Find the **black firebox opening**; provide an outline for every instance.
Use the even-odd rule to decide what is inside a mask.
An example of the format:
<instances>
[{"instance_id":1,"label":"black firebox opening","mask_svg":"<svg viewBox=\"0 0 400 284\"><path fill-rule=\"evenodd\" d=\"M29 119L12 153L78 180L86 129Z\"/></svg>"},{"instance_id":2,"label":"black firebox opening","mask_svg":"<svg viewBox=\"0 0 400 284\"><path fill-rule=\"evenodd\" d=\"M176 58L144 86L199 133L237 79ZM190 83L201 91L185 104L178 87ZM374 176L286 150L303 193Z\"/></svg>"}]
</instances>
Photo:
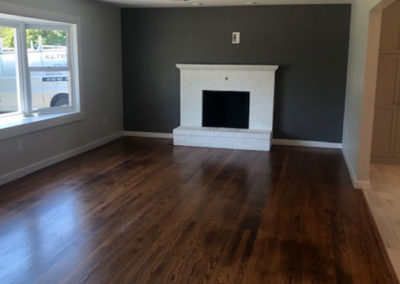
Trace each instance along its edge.
<instances>
[{"instance_id":1,"label":"black firebox opening","mask_svg":"<svg viewBox=\"0 0 400 284\"><path fill-rule=\"evenodd\" d=\"M224 91L203 91L203 127L214 127L237 128L249 129L249 106L250 92Z\"/></svg>"}]
</instances>

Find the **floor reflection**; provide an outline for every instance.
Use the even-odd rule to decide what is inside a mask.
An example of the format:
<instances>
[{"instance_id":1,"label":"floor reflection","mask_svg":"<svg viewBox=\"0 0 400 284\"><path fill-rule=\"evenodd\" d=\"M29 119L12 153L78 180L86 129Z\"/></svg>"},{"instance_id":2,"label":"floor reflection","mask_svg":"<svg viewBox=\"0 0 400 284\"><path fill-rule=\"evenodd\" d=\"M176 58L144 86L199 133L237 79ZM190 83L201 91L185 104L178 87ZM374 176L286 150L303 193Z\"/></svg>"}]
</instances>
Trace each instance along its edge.
<instances>
[{"instance_id":1,"label":"floor reflection","mask_svg":"<svg viewBox=\"0 0 400 284\"><path fill-rule=\"evenodd\" d=\"M29 270L31 261L30 257L32 250L32 244L30 241L29 226L28 222L20 221L8 231L4 232L1 232L0 239L0 283L13 283L17 282L20 275L20 273L25 273Z\"/></svg>"},{"instance_id":2,"label":"floor reflection","mask_svg":"<svg viewBox=\"0 0 400 284\"><path fill-rule=\"evenodd\" d=\"M71 193L57 196L48 202L49 206L44 209L40 209L39 213L35 219L37 223L37 229L39 237L38 244L39 242L40 259L48 259L54 256L57 252L58 248L71 238L76 233L78 233L78 221L77 202L74 194Z\"/></svg>"},{"instance_id":3,"label":"floor reflection","mask_svg":"<svg viewBox=\"0 0 400 284\"><path fill-rule=\"evenodd\" d=\"M60 254L67 248L66 243L71 241L80 232L80 219L78 199L75 192L70 191L50 196L40 201L27 212L12 219L9 219L3 223L0 223L0 283L18 283L21 276L26 280L28 275L37 276L44 269L56 261Z\"/></svg>"}]
</instances>

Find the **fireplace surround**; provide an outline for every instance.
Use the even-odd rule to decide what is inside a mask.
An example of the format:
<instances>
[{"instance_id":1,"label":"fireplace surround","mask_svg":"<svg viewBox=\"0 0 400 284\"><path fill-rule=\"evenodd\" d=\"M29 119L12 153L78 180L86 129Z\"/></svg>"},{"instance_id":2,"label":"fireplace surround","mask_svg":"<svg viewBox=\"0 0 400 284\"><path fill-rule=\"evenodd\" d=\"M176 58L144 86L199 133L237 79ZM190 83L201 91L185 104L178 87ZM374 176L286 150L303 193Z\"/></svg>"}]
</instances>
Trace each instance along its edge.
<instances>
[{"instance_id":1,"label":"fireplace surround","mask_svg":"<svg viewBox=\"0 0 400 284\"><path fill-rule=\"evenodd\" d=\"M252 150L270 151L273 125L273 115L275 80L275 73L279 66L274 65L210 65L178 64L176 68L180 69L181 79L180 107L181 119L180 126L174 130L174 145ZM232 128L230 124L220 124L216 127L210 127L204 126L204 94L217 96L223 93L227 96L231 96L248 94L249 99L248 106L248 127L240 127L244 125L238 125ZM235 107L241 111L240 102L233 102L234 106L228 112L227 117L240 120L242 113L235 116Z\"/></svg>"}]
</instances>

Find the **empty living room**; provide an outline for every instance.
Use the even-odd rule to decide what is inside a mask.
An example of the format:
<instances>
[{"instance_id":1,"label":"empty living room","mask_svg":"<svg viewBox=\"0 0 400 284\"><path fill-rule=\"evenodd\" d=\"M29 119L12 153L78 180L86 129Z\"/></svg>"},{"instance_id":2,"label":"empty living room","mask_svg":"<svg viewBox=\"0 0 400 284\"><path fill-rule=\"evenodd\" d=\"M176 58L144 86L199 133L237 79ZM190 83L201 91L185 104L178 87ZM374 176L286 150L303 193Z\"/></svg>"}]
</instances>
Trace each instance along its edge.
<instances>
[{"instance_id":1,"label":"empty living room","mask_svg":"<svg viewBox=\"0 0 400 284\"><path fill-rule=\"evenodd\" d=\"M400 0L34 0L0 0L0 283L234 283L399 284L400 270Z\"/></svg>"}]
</instances>

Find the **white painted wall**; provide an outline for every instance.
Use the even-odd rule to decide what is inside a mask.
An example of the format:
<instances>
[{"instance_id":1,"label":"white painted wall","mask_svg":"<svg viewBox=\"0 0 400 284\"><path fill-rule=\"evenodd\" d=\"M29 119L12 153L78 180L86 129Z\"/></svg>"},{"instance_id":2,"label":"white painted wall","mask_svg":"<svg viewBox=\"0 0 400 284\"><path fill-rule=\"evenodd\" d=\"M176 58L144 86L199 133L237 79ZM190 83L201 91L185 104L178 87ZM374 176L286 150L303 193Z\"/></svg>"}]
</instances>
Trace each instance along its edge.
<instances>
[{"instance_id":1,"label":"white painted wall","mask_svg":"<svg viewBox=\"0 0 400 284\"><path fill-rule=\"evenodd\" d=\"M80 19L79 52L81 93L83 97L84 119L80 121L4 140L0 140L0 179L9 173L83 146L103 138L122 131L122 74L120 12L119 8L102 3L88 0L0 0L0 13L15 12L21 11L25 14L30 11L56 13ZM23 151L19 150L19 145L23 145ZM105 115L109 118L106 124Z\"/></svg>"},{"instance_id":2,"label":"white painted wall","mask_svg":"<svg viewBox=\"0 0 400 284\"><path fill-rule=\"evenodd\" d=\"M347 162L354 184L358 187L368 184L369 178L369 167L359 167L359 152L360 138L361 114L363 102L364 80L366 58L369 14L371 9L381 1L379 0L354 0L352 7L349 55L345 109L343 140L343 152Z\"/></svg>"}]
</instances>

